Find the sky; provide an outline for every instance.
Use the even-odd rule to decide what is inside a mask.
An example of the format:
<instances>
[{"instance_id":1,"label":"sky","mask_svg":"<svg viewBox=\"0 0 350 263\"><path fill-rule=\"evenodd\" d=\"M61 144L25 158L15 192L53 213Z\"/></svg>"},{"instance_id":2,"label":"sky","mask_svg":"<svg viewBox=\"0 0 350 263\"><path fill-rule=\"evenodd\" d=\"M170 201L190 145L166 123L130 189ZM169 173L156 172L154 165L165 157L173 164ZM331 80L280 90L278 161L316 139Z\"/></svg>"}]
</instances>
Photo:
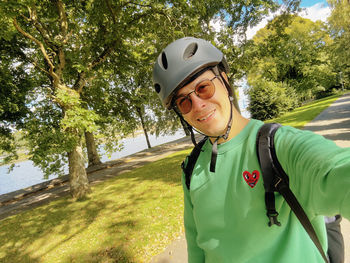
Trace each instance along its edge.
<instances>
[{"instance_id":1,"label":"sky","mask_svg":"<svg viewBox=\"0 0 350 263\"><path fill-rule=\"evenodd\" d=\"M312 0L302 0L300 6L303 7L309 7L319 3L326 5L328 5L327 2L328 1Z\"/></svg>"}]
</instances>

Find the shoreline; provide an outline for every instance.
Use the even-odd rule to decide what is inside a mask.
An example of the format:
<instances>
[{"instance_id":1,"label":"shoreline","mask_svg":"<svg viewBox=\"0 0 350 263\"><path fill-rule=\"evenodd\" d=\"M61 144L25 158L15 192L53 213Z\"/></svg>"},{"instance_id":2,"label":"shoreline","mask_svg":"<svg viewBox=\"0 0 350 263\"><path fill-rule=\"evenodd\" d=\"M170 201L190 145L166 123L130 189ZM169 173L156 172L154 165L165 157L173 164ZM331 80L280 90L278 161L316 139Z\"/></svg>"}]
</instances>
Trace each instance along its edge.
<instances>
[{"instance_id":1,"label":"shoreline","mask_svg":"<svg viewBox=\"0 0 350 263\"><path fill-rule=\"evenodd\" d=\"M86 168L90 185L93 185L97 183L116 176L120 174L142 166L148 163L164 158L168 155L175 152L193 147L193 145L190 137L184 136L182 138L155 146L150 149L146 149L141 151L118 159L112 160L90 168ZM57 178L12 192L0 195L0 220L12 215L19 213L22 211L36 207L61 197L69 194L69 175L64 175L64 176ZM200 139L201 135L196 135L197 141Z\"/></svg>"},{"instance_id":2,"label":"shoreline","mask_svg":"<svg viewBox=\"0 0 350 263\"><path fill-rule=\"evenodd\" d=\"M12 192L37 185L54 179L58 180L68 173L68 168L65 166L63 173L60 177L55 174L52 174L45 178L41 168L34 165L34 163L29 159L25 160L17 160L14 164L14 169L9 171L11 164L0 166L1 173L0 178L2 182L0 189L0 195L6 194ZM123 158L141 151L148 150L145 137L143 134L134 134L136 135L123 141L124 147L118 151L113 152L110 156L105 151L99 151L100 155L100 159L103 164L117 159ZM184 137L185 136L184 131L180 130L173 134L154 136L150 137L152 147L151 149L163 144L175 141ZM89 165L86 161L84 165L87 170Z\"/></svg>"},{"instance_id":3,"label":"shoreline","mask_svg":"<svg viewBox=\"0 0 350 263\"><path fill-rule=\"evenodd\" d=\"M14 160L8 163L3 163L3 160L8 156L0 156L0 167L14 164L21 162L27 161L31 159L28 158L30 158L28 154L21 152L23 153L19 153L19 159ZM132 138L135 138L141 135L144 135L143 130L141 129L139 130L138 130L133 133L122 138L121 136L119 139L120 140ZM24 152L28 152L27 148L26 150L25 148ZM150 135L149 133L148 135Z\"/></svg>"}]
</instances>

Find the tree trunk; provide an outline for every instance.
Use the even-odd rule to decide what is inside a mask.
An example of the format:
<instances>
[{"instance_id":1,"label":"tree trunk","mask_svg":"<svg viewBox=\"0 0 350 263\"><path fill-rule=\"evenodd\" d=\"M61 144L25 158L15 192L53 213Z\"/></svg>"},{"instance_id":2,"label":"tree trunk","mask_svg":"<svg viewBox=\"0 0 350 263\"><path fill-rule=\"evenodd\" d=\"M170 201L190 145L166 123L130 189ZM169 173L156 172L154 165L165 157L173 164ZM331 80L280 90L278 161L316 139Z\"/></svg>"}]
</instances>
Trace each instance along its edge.
<instances>
[{"instance_id":1,"label":"tree trunk","mask_svg":"<svg viewBox=\"0 0 350 263\"><path fill-rule=\"evenodd\" d=\"M84 161L82 151L82 147L78 144L72 151L68 153L69 169L70 190L72 197L78 199L83 197L90 193L91 191L84 164Z\"/></svg>"},{"instance_id":2,"label":"tree trunk","mask_svg":"<svg viewBox=\"0 0 350 263\"><path fill-rule=\"evenodd\" d=\"M147 144L147 145L149 149L152 148L149 140L148 134L146 128L145 129L143 125L143 129L145 136Z\"/></svg>"},{"instance_id":3,"label":"tree trunk","mask_svg":"<svg viewBox=\"0 0 350 263\"><path fill-rule=\"evenodd\" d=\"M137 112L139 115L141 122L141 123L145 136L148 148L149 148L150 150L151 146L148 135L147 129L142 115L142 111L140 107L136 107L137 111Z\"/></svg>"},{"instance_id":4,"label":"tree trunk","mask_svg":"<svg viewBox=\"0 0 350 263\"><path fill-rule=\"evenodd\" d=\"M85 132L85 138L87 151L88 157L88 167L90 167L96 165L101 164L101 161L99 156L97 150L93 134L90 132Z\"/></svg>"}]
</instances>

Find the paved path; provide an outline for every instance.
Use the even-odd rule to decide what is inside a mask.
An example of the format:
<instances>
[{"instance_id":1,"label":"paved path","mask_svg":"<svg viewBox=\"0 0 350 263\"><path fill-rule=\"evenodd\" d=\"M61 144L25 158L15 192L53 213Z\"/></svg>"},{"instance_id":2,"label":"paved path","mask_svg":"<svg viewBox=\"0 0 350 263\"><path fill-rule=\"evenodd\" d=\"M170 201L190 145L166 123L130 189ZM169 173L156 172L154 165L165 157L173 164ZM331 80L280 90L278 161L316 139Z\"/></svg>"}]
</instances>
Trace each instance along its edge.
<instances>
[{"instance_id":1,"label":"paved path","mask_svg":"<svg viewBox=\"0 0 350 263\"><path fill-rule=\"evenodd\" d=\"M313 131L324 136L329 139L334 140L340 147L350 147L350 93L341 97L312 121L304 127L304 129ZM185 237L181 236L176 240L161 254L155 257L150 263L187 263L187 255ZM342 231L345 243L345 263L350 263L350 221L343 219L342 224Z\"/></svg>"}]
</instances>

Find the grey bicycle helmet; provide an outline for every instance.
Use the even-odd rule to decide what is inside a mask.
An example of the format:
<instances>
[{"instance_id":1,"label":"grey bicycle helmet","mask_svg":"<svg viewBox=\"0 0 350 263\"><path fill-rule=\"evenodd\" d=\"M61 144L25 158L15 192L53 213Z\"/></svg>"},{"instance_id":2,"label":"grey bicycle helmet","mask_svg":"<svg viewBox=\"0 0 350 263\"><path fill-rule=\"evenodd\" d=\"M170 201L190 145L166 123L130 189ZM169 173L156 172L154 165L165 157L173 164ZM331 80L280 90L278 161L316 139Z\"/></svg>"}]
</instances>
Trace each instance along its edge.
<instances>
[{"instance_id":1,"label":"grey bicycle helmet","mask_svg":"<svg viewBox=\"0 0 350 263\"><path fill-rule=\"evenodd\" d=\"M171 109L171 104L172 98L176 91L183 86L197 73L206 68L215 66L221 63L223 66L226 73L228 71L228 67L222 52L219 50L209 42L205 40L191 37L186 37L177 40L168 45L159 55L155 63L153 70L153 79L154 87L160 98L163 104L166 108Z\"/></svg>"}]
</instances>

